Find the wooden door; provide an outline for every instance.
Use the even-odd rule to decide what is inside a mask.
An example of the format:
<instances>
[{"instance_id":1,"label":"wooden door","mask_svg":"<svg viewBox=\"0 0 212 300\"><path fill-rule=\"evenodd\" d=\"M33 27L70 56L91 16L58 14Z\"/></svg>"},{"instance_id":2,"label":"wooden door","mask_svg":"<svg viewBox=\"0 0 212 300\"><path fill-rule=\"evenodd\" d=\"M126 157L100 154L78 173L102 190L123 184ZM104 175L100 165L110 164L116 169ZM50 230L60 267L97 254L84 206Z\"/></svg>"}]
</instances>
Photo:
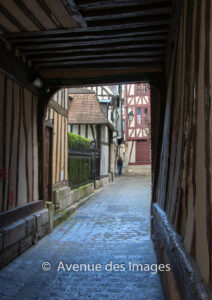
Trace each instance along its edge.
<instances>
[{"instance_id":1,"label":"wooden door","mask_svg":"<svg viewBox=\"0 0 212 300\"><path fill-rule=\"evenodd\" d=\"M45 201L51 201L51 197L52 181L52 141L52 128L46 126L45 129Z\"/></svg>"},{"instance_id":2,"label":"wooden door","mask_svg":"<svg viewBox=\"0 0 212 300\"><path fill-rule=\"evenodd\" d=\"M141 140L142 141L136 141L136 162L139 163L150 163L151 158L150 157L150 143L149 141L145 141Z\"/></svg>"}]
</instances>

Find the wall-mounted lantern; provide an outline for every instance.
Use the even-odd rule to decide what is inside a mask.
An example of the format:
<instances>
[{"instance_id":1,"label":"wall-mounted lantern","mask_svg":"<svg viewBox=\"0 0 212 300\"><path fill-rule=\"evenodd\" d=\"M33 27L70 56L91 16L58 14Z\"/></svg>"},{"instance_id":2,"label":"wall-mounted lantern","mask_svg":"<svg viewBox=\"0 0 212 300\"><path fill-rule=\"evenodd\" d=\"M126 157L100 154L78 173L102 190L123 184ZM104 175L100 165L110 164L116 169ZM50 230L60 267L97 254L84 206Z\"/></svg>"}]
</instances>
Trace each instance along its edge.
<instances>
[{"instance_id":1,"label":"wall-mounted lantern","mask_svg":"<svg viewBox=\"0 0 212 300\"><path fill-rule=\"evenodd\" d=\"M130 111L128 114L128 119L130 123L132 122L134 118L134 114L133 111Z\"/></svg>"}]
</instances>

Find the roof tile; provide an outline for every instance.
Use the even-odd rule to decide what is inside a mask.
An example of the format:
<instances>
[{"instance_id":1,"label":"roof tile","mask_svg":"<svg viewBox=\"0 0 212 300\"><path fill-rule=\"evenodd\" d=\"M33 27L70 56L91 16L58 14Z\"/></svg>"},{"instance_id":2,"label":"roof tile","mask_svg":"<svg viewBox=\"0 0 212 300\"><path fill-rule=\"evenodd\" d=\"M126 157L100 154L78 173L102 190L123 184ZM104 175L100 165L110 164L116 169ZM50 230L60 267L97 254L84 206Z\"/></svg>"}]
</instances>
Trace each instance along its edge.
<instances>
[{"instance_id":1,"label":"roof tile","mask_svg":"<svg viewBox=\"0 0 212 300\"><path fill-rule=\"evenodd\" d=\"M103 112L100 104L96 95L91 91L90 93L82 94L73 94L69 93L69 96L72 98L69 110L69 115L68 120L69 124L108 124L108 121Z\"/></svg>"}]
</instances>

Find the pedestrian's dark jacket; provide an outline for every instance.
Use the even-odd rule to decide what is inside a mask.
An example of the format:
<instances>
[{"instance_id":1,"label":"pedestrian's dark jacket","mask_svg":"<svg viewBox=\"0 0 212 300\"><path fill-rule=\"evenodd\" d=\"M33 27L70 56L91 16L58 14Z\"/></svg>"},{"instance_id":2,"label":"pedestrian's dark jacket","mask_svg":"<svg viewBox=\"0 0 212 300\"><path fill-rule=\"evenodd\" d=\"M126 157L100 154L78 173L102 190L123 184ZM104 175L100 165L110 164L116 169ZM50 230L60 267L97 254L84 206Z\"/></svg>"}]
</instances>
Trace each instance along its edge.
<instances>
[{"instance_id":1,"label":"pedestrian's dark jacket","mask_svg":"<svg viewBox=\"0 0 212 300\"><path fill-rule=\"evenodd\" d=\"M117 166L123 166L123 160L122 159L118 159L117 162Z\"/></svg>"}]
</instances>

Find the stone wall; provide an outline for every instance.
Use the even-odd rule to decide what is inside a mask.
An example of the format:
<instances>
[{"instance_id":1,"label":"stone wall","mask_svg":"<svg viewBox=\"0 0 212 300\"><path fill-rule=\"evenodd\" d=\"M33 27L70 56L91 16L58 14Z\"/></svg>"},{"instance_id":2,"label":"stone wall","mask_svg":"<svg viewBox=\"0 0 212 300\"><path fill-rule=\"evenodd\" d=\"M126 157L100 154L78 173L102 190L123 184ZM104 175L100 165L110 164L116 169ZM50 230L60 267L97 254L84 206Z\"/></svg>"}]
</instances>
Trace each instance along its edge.
<instances>
[{"instance_id":1,"label":"stone wall","mask_svg":"<svg viewBox=\"0 0 212 300\"><path fill-rule=\"evenodd\" d=\"M31 215L17 221L7 226L0 229L0 268L9 263L9 262L35 244L43 237L49 232L49 215L47 209L43 209Z\"/></svg>"},{"instance_id":2,"label":"stone wall","mask_svg":"<svg viewBox=\"0 0 212 300\"><path fill-rule=\"evenodd\" d=\"M59 195L62 195L66 197L60 199L61 202L61 206L60 204L61 209L60 211L56 210L54 210L54 206L48 204L49 208L51 211L51 218L53 219L50 219L51 226L50 230L51 230L62 222L72 214L82 205L93 195L94 191L94 183L91 183L84 185L72 190L70 190L67 186L67 190L59 191Z\"/></svg>"},{"instance_id":3,"label":"stone wall","mask_svg":"<svg viewBox=\"0 0 212 300\"><path fill-rule=\"evenodd\" d=\"M128 164L127 166L126 164L125 171L125 175L130 176L149 175L151 174L151 167L150 163L149 165L132 165Z\"/></svg>"},{"instance_id":4,"label":"stone wall","mask_svg":"<svg viewBox=\"0 0 212 300\"><path fill-rule=\"evenodd\" d=\"M53 191L53 195L54 213L56 214L66 209L72 205L74 203L82 198L86 197L91 194L92 194L94 189L94 184L92 183L90 183L79 187L72 190L71 189L71 188L67 186L59 188Z\"/></svg>"},{"instance_id":5,"label":"stone wall","mask_svg":"<svg viewBox=\"0 0 212 300\"><path fill-rule=\"evenodd\" d=\"M96 180L95 189L99 189L110 182L113 181L114 178L111 176L107 177L105 177L98 180Z\"/></svg>"},{"instance_id":6,"label":"stone wall","mask_svg":"<svg viewBox=\"0 0 212 300\"><path fill-rule=\"evenodd\" d=\"M70 187L66 186L59 188L53 191L52 195L54 206L55 204L55 213L56 213L64 209L65 209L72 204L71 191Z\"/></svg>"}]
</instances>

